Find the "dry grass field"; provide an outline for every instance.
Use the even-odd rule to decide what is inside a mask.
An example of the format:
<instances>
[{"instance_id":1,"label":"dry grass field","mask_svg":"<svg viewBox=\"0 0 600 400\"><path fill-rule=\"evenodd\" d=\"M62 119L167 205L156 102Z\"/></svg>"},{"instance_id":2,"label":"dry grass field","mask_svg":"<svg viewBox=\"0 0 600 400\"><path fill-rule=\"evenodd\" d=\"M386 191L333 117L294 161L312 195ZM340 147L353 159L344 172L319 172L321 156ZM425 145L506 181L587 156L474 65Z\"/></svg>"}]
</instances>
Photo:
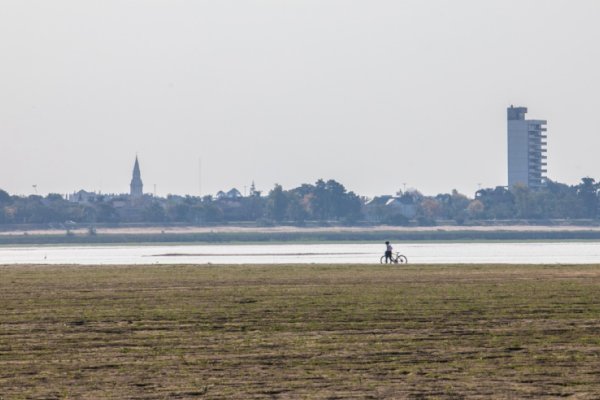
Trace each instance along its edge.
<instances>
[{"instance_id":1,"label":"dry grass field","mask_svg":"<svg viewBox=\"0 0 600 400\"><path fill-rule=\"evenodd\" d=\"M273 398L278 399L438 398L443 399L559 398L600 399L600 266L366 266L281 265L275 266L146 266L142 267L0 266L0 399L167 399L186 398L231 399Z\"/></svg>"}]
</instances>

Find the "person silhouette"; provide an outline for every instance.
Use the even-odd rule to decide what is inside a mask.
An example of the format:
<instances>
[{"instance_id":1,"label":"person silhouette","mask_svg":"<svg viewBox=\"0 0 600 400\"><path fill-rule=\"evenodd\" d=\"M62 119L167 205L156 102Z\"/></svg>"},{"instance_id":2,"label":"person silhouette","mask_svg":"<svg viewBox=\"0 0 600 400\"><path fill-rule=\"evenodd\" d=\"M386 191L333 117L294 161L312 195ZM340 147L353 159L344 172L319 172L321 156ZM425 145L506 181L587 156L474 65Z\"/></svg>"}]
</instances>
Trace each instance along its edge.
<instances>
[{"instance_id":1,"label":"person silhouette","mask_svg":"<svg viewBox=\"0 0 600 400\"><path fill-rule=\"evenodd\" d=\"M391 245L389 241L386 241L385 244L386 244L385 259L386 265L388 262L389 259L389 263L393 263L392 254L393 247Z\"/></svg>"}]
</instances>

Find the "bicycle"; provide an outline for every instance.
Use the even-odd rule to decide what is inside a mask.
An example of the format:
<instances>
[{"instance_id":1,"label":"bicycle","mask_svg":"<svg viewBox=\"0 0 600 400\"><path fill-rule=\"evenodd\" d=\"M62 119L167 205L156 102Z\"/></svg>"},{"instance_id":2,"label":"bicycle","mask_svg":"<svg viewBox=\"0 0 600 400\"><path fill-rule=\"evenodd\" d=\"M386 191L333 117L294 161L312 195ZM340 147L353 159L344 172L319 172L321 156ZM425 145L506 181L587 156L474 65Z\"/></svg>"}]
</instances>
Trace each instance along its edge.
<instances>
[{"instance_id":1,"label":"bicycle","mask_svg":"<svg viewBox=\"0 0 600 400\"><path fill-rule=\"evenodd\" d=\"M407 264L408 261L406 256L399 254L401 253L396 252L395 254L392 254L391 262L397 264ZM386 264L386 257L385 255L380 258L380 263L382 264Z\"/></svg>"}]
</instances>

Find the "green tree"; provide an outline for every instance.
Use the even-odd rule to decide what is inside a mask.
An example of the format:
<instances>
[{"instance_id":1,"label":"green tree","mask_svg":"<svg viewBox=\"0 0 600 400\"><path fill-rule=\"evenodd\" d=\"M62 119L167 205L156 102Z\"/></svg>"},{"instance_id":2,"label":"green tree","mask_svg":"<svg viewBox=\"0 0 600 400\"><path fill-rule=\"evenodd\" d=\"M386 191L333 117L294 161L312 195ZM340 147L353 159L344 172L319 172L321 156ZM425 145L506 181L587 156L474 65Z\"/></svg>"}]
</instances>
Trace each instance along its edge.
<instances>
[{"instance_id":1,"label":"green tree","mask_svg":"<svg viewBox=\"0 0 600 400\"><path fill-rule=\"evenodd\" d=\"M596 218L598 210L598 185L593 178L587 177L582 178L582 182L577 186L577 195L581 202L582 211L584 216L588 218Z\"/></svg>"},{"instance_id":2,"label":"green tree","mask_svg":"<svg viewBox=\"0 0 600 400\"><path fill-rule=\"evenodd\" d=\"M473 218L479 218L483 215L484 209L484 205L480 200L474 199L476 200L471 201L467 207L467 211L470 217Z\"/></svg>"},{"instance_id":3,"label":"green tree","mask_svg":"<svg viewBox=\"0 0 600 400\"><path fill-rule=\"evenodd\" d=\"M515 201L514 196L507 188L499 186L493 189L482 189L477 192L475 198L481 201L484 206L484 213L483 218L490 219L508 219L515 218Z\"/></svg>"},{"instance_id":4,"label":"green tree","mask_svg":"<svg viewBox=\"0 0 600 400\"><path fill-rule=\"evenodd\" d=\"M288 201L287 210L287 217L292 221L298 223L302 223L310 216L304 202L304 198L300 196L297 192L290 191L286 193Z\"/></svg>"},{"instance_id":5,"label":"green tree","mask_svg":"<svg viewBox=\"0 0 600 400\"><path fill-rule=\"evenodd\" d=\"M118 222L119 218L118 214L116 210L112 204L107 202L103 202L105 203L100 203L95 205L96 209L97 219L98 222Z\"/></svg>"},{"instance_id":6,"label":"green tree","mask_svg":"<svg viewBox=\"0 0 600 400\"><path fill-rule=\"evenodd\" d=\"M515 217L523 219L535 218L536 214L536 204L534 200L532 191L526 186L521 184L516 184L511 190L514 196L515 201L516 213Z\"/></svg>"},{"instance_id":7,"label":"green tree","mask_svg":"<svg viewBox=\"0 0 600 400\"><path fill-rule=\"evenodd\" d=\"M329 180L326 182L321 179L316 182L310 197L311 202L310 207L314 218L321 220L336 219L355 220L360 218L362 204L360 198L352 192L347 192L344 186L334 180Z\"/></svg>"},{"instance_id":8,"label":"green tree","mask_svg":"<svg viewBox=\"0 0 600 400\"><path fill-rule=\"evenodd\" d=\"M11 196L5 191L0 189L0 206L5 205L11 204L12 202Z\"/></svg>"},{"instance_id":9,"label":"green tree","mask_svg":"<svg viewBox=\"0 0 600 400\"><path fill-rule=\"evenodd\" d=\"M167 207L166 213L169 219L176 222L186 222L190 220L191 212L192 207L186 203L170 203Z\"/></svg>"},{"instance_id":10,"label":"green tree","mask_svg":"<svg viewBox=\"0 0 600 400\"><path fill-rule=\"evenodd\" d=\"M166 219L166 214L164 208L157 201L153 201L153 202L146 206L143 211L143 217L144 221L149 222L164 222Z\"/></svg>"},{"instance_id":11,"label":"green tree","mask_svg":"<svg viewBox=\"0 0 600 400\"><path fill-rule=\"evenodd\" d=\"M266 210L268 218L272 219L279 222L283 221L286 215L287 209L289 202L288 198L284 192L282 186L277 183L275 186L269 193L267 200Z\"/></svg>"}]
</instances>

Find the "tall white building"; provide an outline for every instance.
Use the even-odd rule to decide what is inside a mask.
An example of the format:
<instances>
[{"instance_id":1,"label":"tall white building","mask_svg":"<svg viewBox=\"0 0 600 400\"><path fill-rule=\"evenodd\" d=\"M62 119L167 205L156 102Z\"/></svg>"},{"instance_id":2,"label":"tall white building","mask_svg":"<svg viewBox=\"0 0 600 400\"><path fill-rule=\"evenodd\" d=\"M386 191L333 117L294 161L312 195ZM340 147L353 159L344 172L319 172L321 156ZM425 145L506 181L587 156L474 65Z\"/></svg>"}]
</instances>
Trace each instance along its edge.
<instances>
[{"instance_id":1,"label":"tall white building","mask_svg":"<svg viewBox=\"0 0 600 400\"><path fill-rule=\"evenodd\" d=\"M512 187L517 184L522 184L533 189L538 188L544 183L547 163L546 148L547 142L546 127L547 121L543 120L526 120L525 115L528 109L524 107L513 107L512 105L507 109L508 125L508 186Z\"/></svg>"}]
</instances>

